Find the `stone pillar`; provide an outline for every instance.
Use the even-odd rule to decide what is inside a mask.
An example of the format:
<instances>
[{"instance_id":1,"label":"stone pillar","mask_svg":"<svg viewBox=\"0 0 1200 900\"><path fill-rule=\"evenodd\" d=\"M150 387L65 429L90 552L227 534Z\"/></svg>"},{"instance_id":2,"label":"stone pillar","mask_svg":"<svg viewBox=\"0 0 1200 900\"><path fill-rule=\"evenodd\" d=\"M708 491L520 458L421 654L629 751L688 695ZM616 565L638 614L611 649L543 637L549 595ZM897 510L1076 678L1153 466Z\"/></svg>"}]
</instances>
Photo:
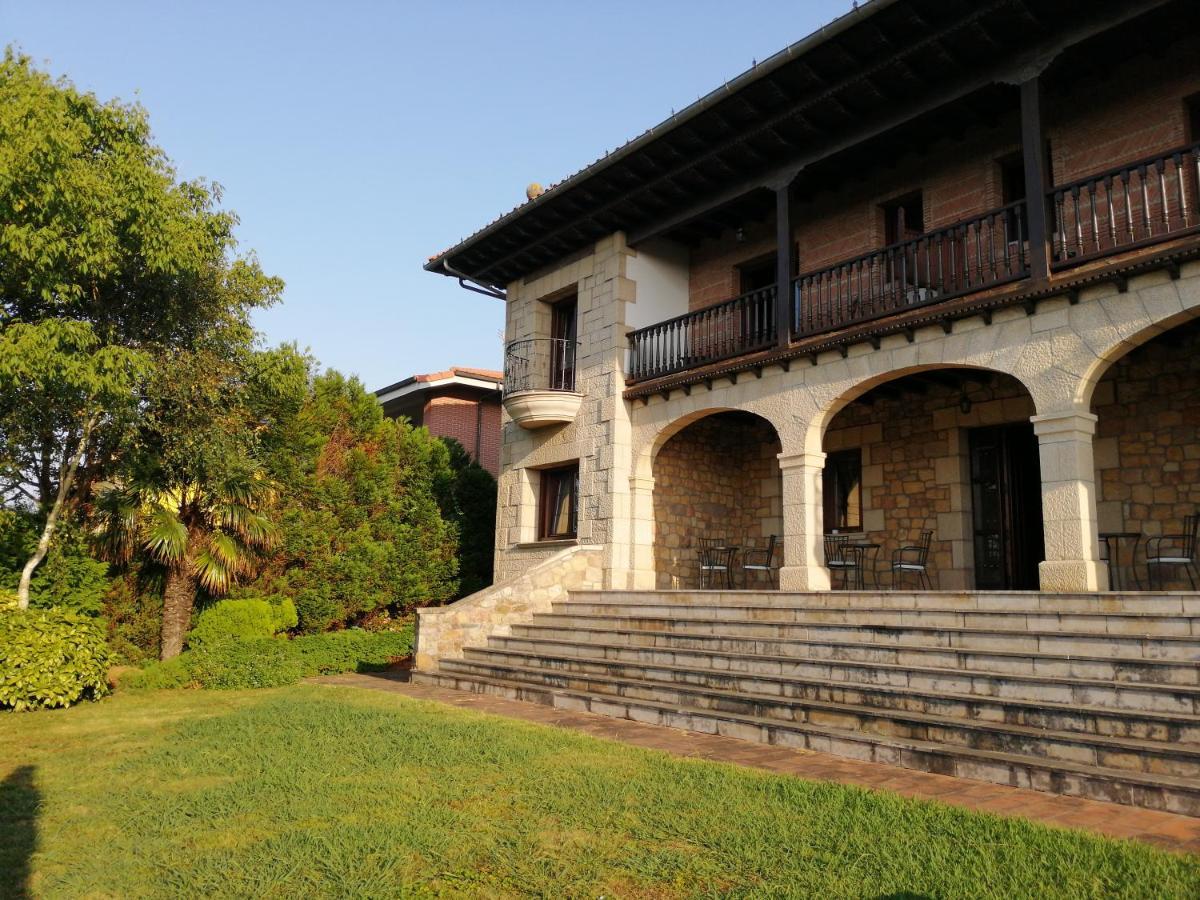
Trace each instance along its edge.
<instances>
[{"instance_id":1,"label":"stone pillar","mask_svg":"<svg viewBox=\"0 0 1200 900\"><path fill-rule=\"evenodd\" d=\"M1089 413L1070 412L1063 414L1039 415L1030 418L1040 445L1043 520L1045 539L1045 559L1039 568L1041 590L1053 592L1082 592L1107 590L1108 570L1099 562L1093 450L1092 443L1097 417Z\"/></svg>"},{"instance_id":2,"label":"stone pillar","mask_svg":"<svg viewBox=\"0 0 1200 900\"><path fill-rule=\"evenodd\" d=\"M629 478L632 523L631 532L632 537L630 589L654 589L656 585L655 556L654 548L655 528L653 501L654 477L633 476Z\"/></svg>"},{"instance_id":3,"label":"stone pillar","mask_svg":"<svg viewBox=\"0 0 1200 900\"><path fill-rule=\"evenodd\" d=\"M796 591L826 590L830 588L829 574L823 560L822 496L822 478L826 454L822 452L788 455L780 454L778 458L782 474L784 564L780 574L780 589Z\"/></svg>"}]
</instances>

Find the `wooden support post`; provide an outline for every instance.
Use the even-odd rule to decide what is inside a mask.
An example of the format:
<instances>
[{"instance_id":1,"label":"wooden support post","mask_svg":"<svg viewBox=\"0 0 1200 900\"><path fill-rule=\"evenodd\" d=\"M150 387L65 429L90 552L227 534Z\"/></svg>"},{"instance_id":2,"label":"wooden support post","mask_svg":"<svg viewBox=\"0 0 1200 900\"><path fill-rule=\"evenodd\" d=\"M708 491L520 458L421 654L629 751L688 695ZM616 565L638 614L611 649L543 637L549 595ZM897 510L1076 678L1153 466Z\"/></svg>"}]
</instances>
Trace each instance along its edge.
<instances>
[{"instance_id":1,"label":"wooden support post","mask_svg":"<svg viewBox=\"0 0 1200 900\"><path fill-rule=\"evenodd\" d=\"M776 205L777 261L776 324L777 344L780 348L790 345L791 335L792 292L792 234L790 214L790 178L787 184L775 186Z\"/></svg>"},{"instance_id":2,"label":"wooden support post","mask_svg":"<svg viewBox=\"0 0 1200 900\"><path fill-rule=\"evenodd\" d=\"M1020 83L1022 145L1028 217L1028 230L1030 273L1034 280L1048 279L1050 258L1048 240L1050 232L1047 223L1047 195L1051 187L1050 174L1047 170L1041 106L1041 91L1040 76L1036 75Z\"/></svg>"}]
</instances>

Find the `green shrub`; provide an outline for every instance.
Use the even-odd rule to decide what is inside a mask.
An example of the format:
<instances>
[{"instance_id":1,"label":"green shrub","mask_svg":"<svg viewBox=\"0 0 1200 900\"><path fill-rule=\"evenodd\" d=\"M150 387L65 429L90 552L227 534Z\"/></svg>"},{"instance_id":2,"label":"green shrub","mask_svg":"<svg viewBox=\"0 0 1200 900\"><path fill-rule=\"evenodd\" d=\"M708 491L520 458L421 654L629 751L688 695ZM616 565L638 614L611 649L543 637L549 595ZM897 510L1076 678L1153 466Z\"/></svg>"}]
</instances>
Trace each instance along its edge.
<instances>
[{"instance_id":1,"label":"green shrub","mask_svg":"<svg viewBox=\"0 0 1200 900\"><path fill-rule=\"evenodd\" d=\"M218 601L201 611L187 638L188 647L195 649L228 640L251 640L271 637L280 632L297 626L297 609L290 599L282 598L276 604L264 599L226 599Z\"/></svg>"},{"instance_id":2,"label":"green shrub","mask_svg":"<svg viewBox=\"0 0 1200 900\"><path fill-rule=\"evenodd\" d=\"M84 698L96 699L108 693L107 674L111 656L101 624L96 619L71 610L30 609L0 612L0 707L20 710L68 706Z\"/></svg>"},{"instance_id":3,"label":"green shrub","mask_svg":"<svg viewBox=\"0 0 1200 900\"><path fill-rule=\"evenodd\" d=\"M308 676L381 669L394 659L406 656L412 651L413 633L411 628L393 632L368 632L357 629L301 637L291 640L284 638L260 638L249 640L227 640L202 645L166 662L154 663L122 679L122 686L134 689L156 689L194 686L212 689L239 689L288 685Z\"/></svg>"}]
</instances>

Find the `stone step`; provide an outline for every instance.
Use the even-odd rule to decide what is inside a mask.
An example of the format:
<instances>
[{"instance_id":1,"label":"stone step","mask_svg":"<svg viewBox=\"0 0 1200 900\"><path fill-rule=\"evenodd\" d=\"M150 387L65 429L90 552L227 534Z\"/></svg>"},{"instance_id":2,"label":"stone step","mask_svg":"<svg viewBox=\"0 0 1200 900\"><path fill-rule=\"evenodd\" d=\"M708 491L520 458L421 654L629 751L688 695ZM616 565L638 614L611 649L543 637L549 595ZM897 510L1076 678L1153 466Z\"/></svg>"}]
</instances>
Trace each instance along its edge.
<instances>
[{"instance_id":1,"label":"stone step","mask_svg":"<svg viewBox=\"0 0 1200 900\"><path fill-rule=\"evenodd\" d=\"M1094 634L1120 634L1186 636L1200 637L1200 615L1192 616L1121 612L1050 612L970 610L939 608L899 609L887 607L853 607L843 606L809 607L760 606L749 604L711 606L695 609L676 605L636 602L588 602L572 600L552 607L553 614L617 618L671 618L681 621L757 622L772 625L802 623L839 623L857 625L922 625L950 628L1002 628L1011 630L1049 632L1073 631Z\"/></svg>"},{"instance_id":2,"label":"stone step","mask_svg":"<svg viewBox=\"0 0 1200 900\"><path fill-rule=\"evenodd\" d=\"M1176 660L1200 660L1200 637L1167 635L1107 634L1069 630L1041 630L998 626L986 627L954 627L928 623L912 624L824 622L783 622L764 620L726 620L697 618L693 615L630 616L626 615L586 615L575 611L569 603L570 612L538 614L536 623L570 631L587 628L651 631L664 634L697 636L714 635L740 639L757 638L781 640L829 640L895 644L914 644L961 649L1002 650L1012 652Z\"/></svg>"},{"instance_id":3,"label":"stone step","mask_svg":"<svg viewBox=\"0 0 1200 900\"><path fill-rule=\"evenodd\" d=\"M749 590L692 591L688 590L576 590L569 593L570 602L595 603L617 602L696 608L743 605L796 608L853 607L912 609L920 608L1007 612L1088 613L1133 613L1178 616L1200 616L1200 592L1139 592L1072 594L1050 594L1026 591L968 592L944 591L848 591L792 592Z\"/></svg>"},{"instance_id":4,"label":"stone step","mask_svg":"<svg viewBox=\"0 0 1200 900\"><path fill-rule=\"evenodd\" d=\"M880 734L837 725L834 721L790 721L717 709L683 708L673 703L489 677L457 671L422 672L413 672L414 681L595 713L654 724L827 753L954 776L1196 816L1200 816L1200 780L1033 757L992 749L964 747L900 734Z\"/></svg>"},{"instance_id":5,"label":"stone step","mask_svg":"<svg viewBox=\"0 0 1200 900\"><path fill-rule=\"evenodd\" d=\"M1088 679L1126 684L1200 686L1200 667L1194 662L1133 657L1060 655L904 644L825 640L776 640L765 638L740 638L717 635L695 635L603 628L566 628L544 625L537 618L531 623L513 626L509 637L491 639L506 647L511 640L518 649L531 649L535 644L552 648L552 652L604 653L610 649L655 649L755 657L801 658L885 665L925 667L996 674L1045 676Z\"/></svg>"},{"instance_id":6,"label":"stone step","mask_svg":"<svg viewBox=\"0 0 1200 900\"><path fill-rule=\"evenodd\" d=\"M1098 706L1121 711L1148 711L1200 716L1200 685L1167 685L1143 682L1121 682L1077 676L1003 673L905 663L739 653L700 649L636 647L620 643L601 644L582 642L540 640L508 636L490 638L487 650L524 654L534 657L599 660L619 664L658 665L726 675L733 674L885 686L968 696L1030 700L1076 706ZM467 655L485 652L468 648Z\"/></svg>"},{"instance_id":7,"label":"stone step","mask_svg":"<svg viewBox=\"0 0 1200 900\"><path fill-rule=\"evenodd\" d=\"M1196 696L1182 697L1188 711L1117 708L1108 704L1106 690L1091 691L1068 682L1049 685L1031 684L1028 680L973 678L960 675L930 684L893 684L858 681L823 673L754 674L652 662L627 662L594 657L563 656L490 648L467 648L464 661L498 669L518 669L586 679L595 676L629 682L720 691L744 697L789 701L812 701L868 708L884 713L913 713L963 721L1011 724L1070 734L1072 742L1092 737L1127 739L1170 744L1193 759L1195 768L1175 773L1200 776L1200 717L1195 714ZM982 693L971 688L990 689L998 693Z\"/></svg>"}]
</instances>

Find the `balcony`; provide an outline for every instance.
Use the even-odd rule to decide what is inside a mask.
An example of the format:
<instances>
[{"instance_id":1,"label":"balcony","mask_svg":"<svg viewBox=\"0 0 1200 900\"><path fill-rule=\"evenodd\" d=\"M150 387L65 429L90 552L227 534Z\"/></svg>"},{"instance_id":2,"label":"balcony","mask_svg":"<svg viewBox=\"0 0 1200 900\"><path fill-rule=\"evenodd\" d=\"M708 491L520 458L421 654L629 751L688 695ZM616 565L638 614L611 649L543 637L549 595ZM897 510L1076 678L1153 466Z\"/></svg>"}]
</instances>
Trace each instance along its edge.
<instances>
[{"instance_id":1,"label":"balcony","mask_svg":"<svg viewBox=\"0 0 1200 900\"><path fill-rule=\"evenodd\" d=\"M1031 278L1038 260L1030 244L1030 209L1024 199L919 236L791 278L784 325L777 324L777 287L765 288L631 332L627 381L631 384L676 375L724 361L776 348L785 352L792 343L1005 286L1018 286ZM1053 188L1043 197L1047 252L1043 256L1042 279L1066 276L1077 266L1200 232L1200 144L1192 144ZM789 333L780 341L779 328L786 327Z\"/></svg>"},{"instance_id":2,"label":"balcony","mask_svg":"<svg viewBox=\"0 0 1200 900\"><path fill-rule=\"evenodd\" d=\"M563 339L535 338L513 341L506 346L505 355L503 404L510 417L522 428L533 429L574 421L583 396L575 390L577 341Z\"/></svg>"}]
</instances>

